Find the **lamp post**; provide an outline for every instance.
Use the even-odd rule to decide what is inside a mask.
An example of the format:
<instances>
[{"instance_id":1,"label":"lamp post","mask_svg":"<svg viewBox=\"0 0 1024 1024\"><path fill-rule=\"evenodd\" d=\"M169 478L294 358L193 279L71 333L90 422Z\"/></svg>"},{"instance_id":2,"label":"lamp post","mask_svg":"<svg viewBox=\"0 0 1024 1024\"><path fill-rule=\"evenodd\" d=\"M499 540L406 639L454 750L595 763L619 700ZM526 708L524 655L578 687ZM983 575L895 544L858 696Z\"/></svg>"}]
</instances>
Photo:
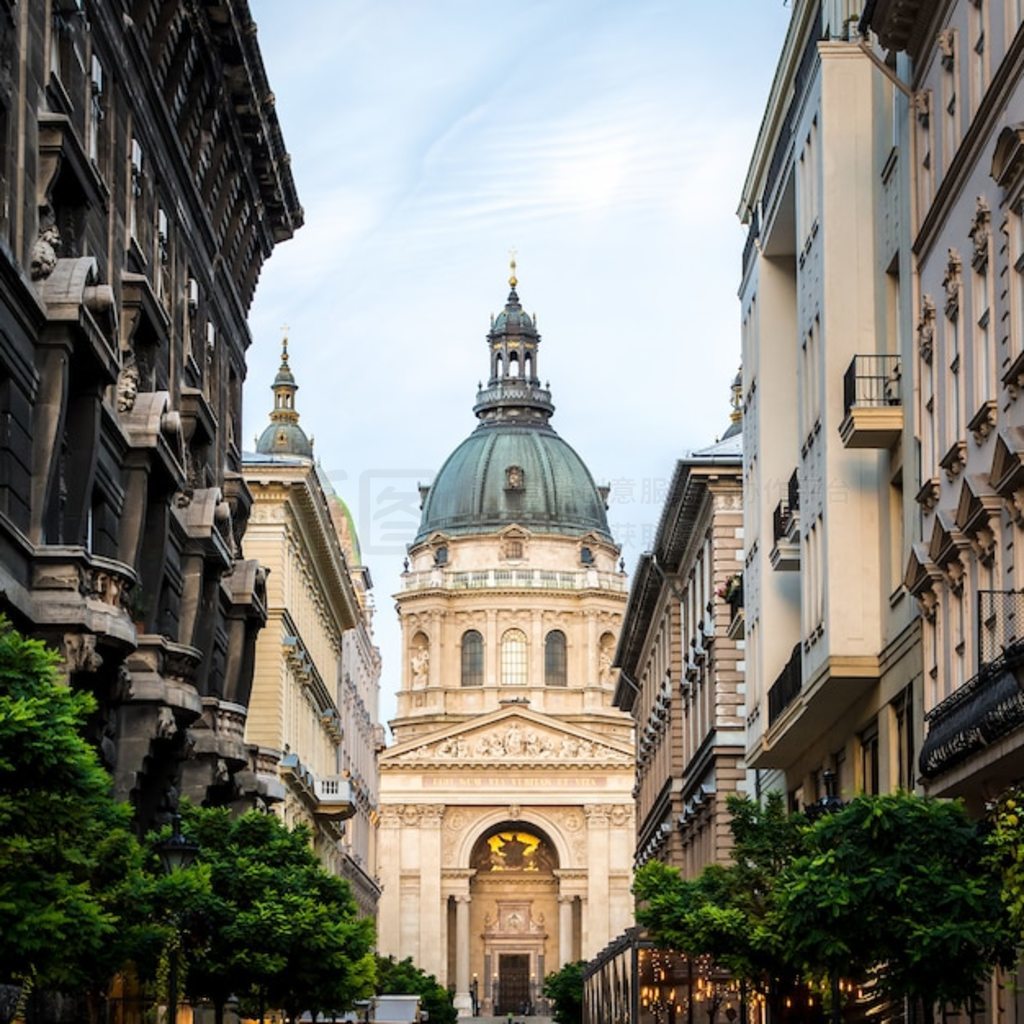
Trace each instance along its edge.
<instances>
[{"instance_id":1,"label":"lamp post","mask_svg":"<svg viewBox=\"0 0 1024 1024\"><path fill-rule=\"evenodd\" d=\"M171 875L192 865L198 853L200 846L180 833L180 815L176 813L172 817L172 832L170 836L158 843L156 847L166 874ZM178 953L177 942L180 935L176 935L168 956L168 997L167 1024L175 1024L178 999ZM175 927L178 932L178 921L175 917Z\"/></svg>"}]
</instances>

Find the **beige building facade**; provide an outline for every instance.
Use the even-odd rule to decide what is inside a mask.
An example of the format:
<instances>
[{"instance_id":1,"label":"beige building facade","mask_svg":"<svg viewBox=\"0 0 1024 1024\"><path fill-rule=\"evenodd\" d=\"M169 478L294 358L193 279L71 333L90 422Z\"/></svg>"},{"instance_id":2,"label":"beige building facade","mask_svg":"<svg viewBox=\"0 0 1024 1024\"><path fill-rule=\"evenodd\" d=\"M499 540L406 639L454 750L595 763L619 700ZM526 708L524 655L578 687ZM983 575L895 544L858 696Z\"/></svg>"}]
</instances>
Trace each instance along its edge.
<instances>
[{"instance_id":1,"label":"beige building facade","mask_svg":"<svg viewBox=\"0 0 1024 1024\"><path fill-rule=\"evenodd\" d=\"M914 273L910 298L914 320L907 368L915 399L908 411L922 452L916 502L921 529L907 565L906 582L921 608L925 708L929 725L921 749L920 769L928 793L964 797L973 812L1024 774L1024 708L1016 681L1021 663L1024 562L1017 553L1024 542L1022 507L1024 413L1018 399L1024 362L1024 165L1021 161L1024 117L1024 10L1018 2L948 2L870 5L867 19L912 96L912 105L900 124L900 144L910 158L905 173L911 208L910 233Z\"/></svg>"},{"instance_id":2,"label":"beige building facade","mask_svg":"<svg viewBox=\"0 0 1024 1024\"><path fill-rule=\"evenodd\" d=\"M741 278L744 396L744 508L748 764L756 770L756 788L785 788L795 808L823 797L830 772L837 778L839 796L914 787L920 746L923 687L917 610L901 583L919 523L916 504L916 441L907 411L914 397L906 367L912 331L905 293L911 276L906 191L901 185L906 154L895 142L909 103L891 70L859 35L860 3L834 2L796 2L743 191L739 213L749 229Z\"/></svg>"},{"instance_id":3,"label":"beige building facade","mask_svg":"<svg viewBox=\"0 0 1024 1024\"><path fill-rule=\"evenodd\" d=\"M514 274L508 302L487 335L491 373L474 406L480 425L448 459L429 488L423 488L423 516L396 599L403 634L403 667L393 745L381 757L380 861L383 888L379 934L380 952L407 957L455 989L460 1014L522 1012L524 1006L540 1006L543 977L566 962L592 956L633 920L630 881L634 842L632 732L630 719L612 706L616 677L612 664L626 598L625 580L606 521L605 498L577 454L550 428L551 394L539 384L537 361L540 336L519 302Z\"/></svg>"},{"instance_id":4,"label":"beige building facade","mask_svg":"<svg viewBox=\"0 0 1024 1024\"><path fill-rule=\"evenodd\" d=\"M727 862L732 845L727 798L746 789L744 665L742 450L740 379L736 378L734 420L722 440L679 461L670 484L651 551L642 554L633 581L615 663L620 672L614 703L633 717L636 729L636 772L637 828L635 866L657 859L679 868L685 877L696 878L707 864Z\"/></svg>"},{"instance_id":5,"label":"beige building facade","mask_svg":"<svg viewBox=\"0 0 1024 1024\"><path fill-rule=\"evenodd\" d=\"M289 363L286 338L280 368L273 384L274 404L270 423L257 442L257 452L243 455L244 474L255 501L245 550L267 570L267 625L257 641L246 741L256 747L265 788L277 797L274 809L289 826L308 826L316 852L328 870L349 879L362 913L373 916L379 895L374 864L377 806L375 761L380 729L375 720L380 661L370 634L367 570L351 568L338 527L339 501L312 460L312 446L299 424L295 401L297 387ZM352 551L354 534L344 539Z\"/></svg>"}]
</instances>

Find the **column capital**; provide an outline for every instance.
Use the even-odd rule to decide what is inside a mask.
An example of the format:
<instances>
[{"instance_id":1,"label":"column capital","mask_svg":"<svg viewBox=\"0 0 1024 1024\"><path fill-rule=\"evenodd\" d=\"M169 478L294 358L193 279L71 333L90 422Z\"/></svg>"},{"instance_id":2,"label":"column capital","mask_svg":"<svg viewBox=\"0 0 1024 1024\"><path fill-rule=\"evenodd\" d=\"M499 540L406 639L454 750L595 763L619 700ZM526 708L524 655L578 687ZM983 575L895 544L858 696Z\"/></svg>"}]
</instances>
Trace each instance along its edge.
<instances>
[{"instance_id":1,"label":"column capital","mask_svg":"<svg viewBox=\"0 0 1024 1024\"><path fill-rule=\"evenodd\" d=\"M472 902L472 898L470 894L457 894L453 896L456 902L456 903L465 904L469 904Z\"/></svg>"}]
</instances>

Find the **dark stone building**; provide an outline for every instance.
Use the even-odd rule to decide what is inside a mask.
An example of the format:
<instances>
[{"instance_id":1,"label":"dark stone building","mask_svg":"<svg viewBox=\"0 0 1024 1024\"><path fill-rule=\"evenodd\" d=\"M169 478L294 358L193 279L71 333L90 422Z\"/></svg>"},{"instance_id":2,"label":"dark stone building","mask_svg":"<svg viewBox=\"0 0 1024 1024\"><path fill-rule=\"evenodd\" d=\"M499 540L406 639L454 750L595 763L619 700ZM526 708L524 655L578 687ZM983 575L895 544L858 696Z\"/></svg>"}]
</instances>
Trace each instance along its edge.
<instances>
[{"instance_id":1,"label":"dark stone building","mask_svg":"<svg viewBox=\"0 0 1024 1024\"><path fill-rule=\"evenodd\" d=\"M262 262L303 220L246 0L0 0L0 606L17 625L60 649L70 685L91 690L99 701L92 734L113 774L118 797L134 803L140 829L161 818L183 793L197 802L250 804L259 798L256 774L243 738L255 638L265 618L263 572L240 554L251 498L240 471L241 397L249 335L246 318Z\"/></svg>"}]
</instances>

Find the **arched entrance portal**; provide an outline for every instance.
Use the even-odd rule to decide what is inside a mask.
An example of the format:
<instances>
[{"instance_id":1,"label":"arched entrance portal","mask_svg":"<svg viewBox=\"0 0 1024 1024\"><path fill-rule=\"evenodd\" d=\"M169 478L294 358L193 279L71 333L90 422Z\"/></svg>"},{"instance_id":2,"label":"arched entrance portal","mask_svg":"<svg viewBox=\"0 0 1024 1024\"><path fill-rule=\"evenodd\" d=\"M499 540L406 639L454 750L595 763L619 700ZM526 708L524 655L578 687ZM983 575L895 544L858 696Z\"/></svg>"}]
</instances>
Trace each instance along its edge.
<instances>
[{"instance_id":1,"label":"arched entrance portal","mask_svg":"<svg viewBox=\"0 0 1024 1024\"><path fill-rule=\"evenodd\" d=\"M538 828L525 822L506 822L488 829L475 844L470 861L471 877L470 963L480 1011L496 1015L523 1014L541 1009L543 1000L541 991L545 973L557 967L558 942L558 854L552 841Z\"/></svg>"}]
</instances>

